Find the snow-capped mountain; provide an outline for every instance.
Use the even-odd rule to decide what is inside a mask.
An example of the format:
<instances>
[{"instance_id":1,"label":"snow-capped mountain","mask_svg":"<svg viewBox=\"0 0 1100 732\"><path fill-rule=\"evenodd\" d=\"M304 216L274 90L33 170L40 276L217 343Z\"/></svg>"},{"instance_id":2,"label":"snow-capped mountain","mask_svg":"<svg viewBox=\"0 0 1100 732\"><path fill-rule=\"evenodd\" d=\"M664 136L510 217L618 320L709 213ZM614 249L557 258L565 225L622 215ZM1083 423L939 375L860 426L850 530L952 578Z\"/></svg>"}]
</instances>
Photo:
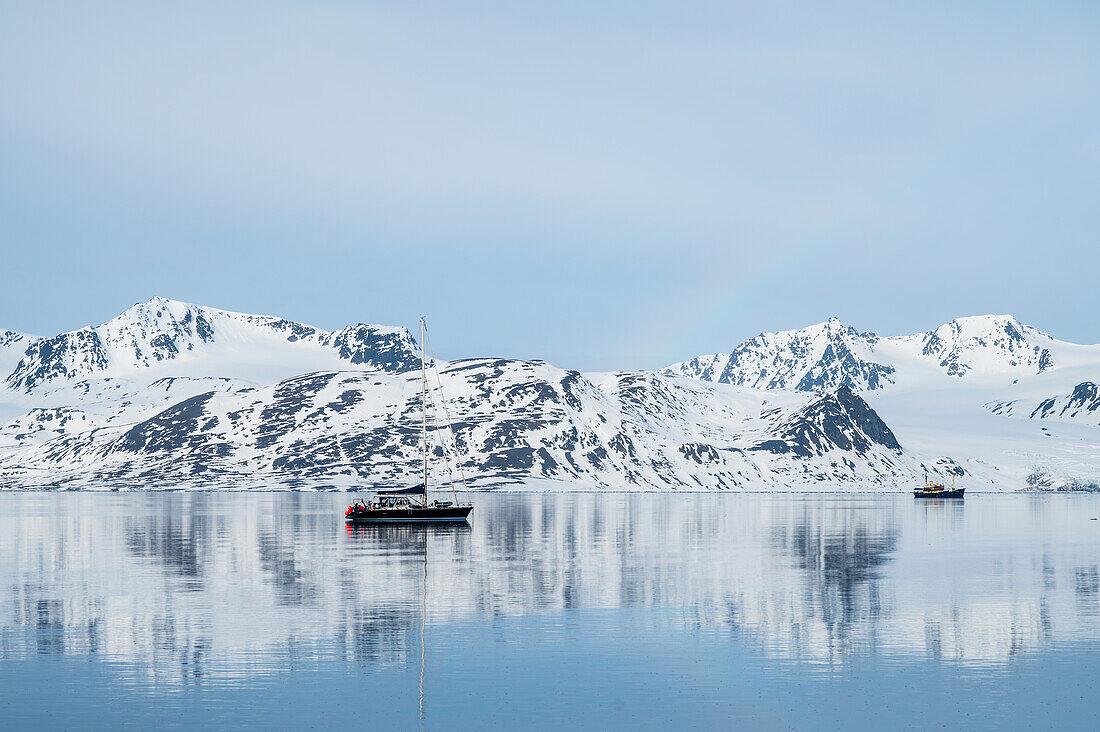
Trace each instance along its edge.
<instances>
[{"instance_id":1,"label":"snow-capped mountain","mask_svg":"<svg viewBox=\"0 0 1100 732\"><path fill-rule=\"evenodd\" d=\"M923 334L883 337L858 331L835 320L797 330L757 336L725 354L701 357L668 367L663 373L683 374L691 378L771 389L815 390L843 385L856 389L889 425L907 450L953 456L971 476L982 474L987 484L1000 486L1039 466L1065 476L1093 480L1100 476L1100 433L1072 425L1096 426L1100 419L1091 385L1100 380L1100 346L1083 346L1058 340L1005 314L960 318Z\"/></svg>"},{"instance_id":2,"label":"snow-capped mountain","mask_svg":"<svg viewBox=\"0 0 1100 732\"><path fill-rule=\"evenodd\" d=\"M22 356L5 380L9 387L27 392L56 382L93 377L128 375L170 364L164 371L175 375L191 365L214 376L231 376L241 371L249 373L265 363L280 364L291 373L324 368L339 368L341 360L358 367L395 371L411 368L418 360L415 343L406 329L359 324L334 333L278 318L229 312L157 297L135 305L105 324L30 341Z\"/></svg>"},{"instance_id":3,"label":"snow-capped mountain","mask_svg":"<svg viewBox=\"0 0 1100 732\"><path fill-rule=\"evenodd\" d=\"M875 489L908 487L927 469L931 475L964 477L972 489L1016 488L1037 463L1051 474L1085 479L1100 460L1094 385L1100 348L1059 342L1004 315L959 319L925 334L883 338L831 321L799 330L758 336L723 356L702 357L661 371L584 374L537 362L502 359L439 362L440 380L432 390L433 418L451 417L455 434L429 428L435 451L433 483L465 477L476 488L507 484L559 488L675 489ZM0 476L8 486L138 487L296 485L306 487L406 486L419 480L419 352L406 329L361 325L332 332L272 317L239 314L155 297L104 324L49 338L7 335L10 370L0 394Z\"/></svg>"},{"instance_id":4,"label":"snow-capped mountain","mask_svg":"<svg viewBox=\"0 0 1100 732\"><path fill-rule=\"evenodd\" d=\"M1056 365L1056 354L1062 347L1081 348L1060 342L1006 314L959 318L924 334L880 338L873 333L859 331L834 319L801 329L758 335L727 353L703 356L668 367L666 371L694 378L766 389L783 388L811 391L845 385L858 390L873 391L896 383L899 371L923 370L930 365L953 377L1008 374L1023 376L1040 374Z\"/></svg>"},{"instance_id":5,"label":"snow-capped mountain","mask_svg":"<svg viewBox=\"0 0 1100 732\"><path fill-rule=\"evenodd\" d=\"M995 402L988 405L993 413L1006 416L1017 416L1035 419L1074 422L1100 426L1100 389L1095 382L1088 381L1077 384L1069 393L1051 396L1043 399L1036 404L1034 400L1018 399L1006 402Z\"/></svg>"},{"instance_id":6,"label":"snow-capped mountain","mask_svg":"<svg viewBox=\"0 0 1100 732\"><path fill-rule=\"evenodd\" d=\"M1052 351L1057 350L1059 344L1052 337L1034 328L1022 324L1010 315L989 315L956 319L920 337L920 355L936 362L948 375L962 378L970 374L991 374L1010 373L1020 376L1039 374L1056 365ZM908 343L908 339L896 339L899 344Z\"/></svg>"},{"instance_id":7,"label":"snow-capped mountain","mask_svg":"<svg viewBox=\"0 0 1100 732\"><path fill-rule=\"evenodd\" d=\"M598 381L539 362L478 360L441 364L440 377L454 429L456 451L447 432L431 427L428 434L436 453L434 480L469 478L473 485L543 478L605 488L683 489L762 488L811 483L896 482L918 469L915 458L905 456L890 431L859 396L846 389L823 395L768 395L732 387L704 385L679 377L632 373L608 374ZM0 469L13 478L72 475L64 466L78 466L84 478L106 485L224 485L229 481L345 485L406 486L420 480L420 373L325 371L297 376L260 389L202 393L177 402L139 422L111 425L106 418L89 430L70 413L33 415L62 430L48 441L32 441L11 460L0 460Z\"/></svg>"},{"instance_id":8,"label":"snow-capped mountain","mask_svg":"<svg viewBox=\"0 0 1100 732\"><path fill-rule=\"evenodd\" d=\"M763 389L783 388L810 391L843 386L871 390L891 382L894 367L876 361L875 347L880 339L872 333L861 333L832 317L826 322L797 330L762 334L740 345L729 353L703 356L669 367L666 371L705 380Z\"/></svg>"},{"instance_id":9,"label":"snow-capped mountain","mask_svg":"<svg viewBox=\"0 0 1100 732\"><path fill-rule=\"evenodd\" d=\"M38 340L38 337L8 330L0 330L0 373L5 375L9 374L22 357L29 344Z\"/></svg>"}]
</instances>

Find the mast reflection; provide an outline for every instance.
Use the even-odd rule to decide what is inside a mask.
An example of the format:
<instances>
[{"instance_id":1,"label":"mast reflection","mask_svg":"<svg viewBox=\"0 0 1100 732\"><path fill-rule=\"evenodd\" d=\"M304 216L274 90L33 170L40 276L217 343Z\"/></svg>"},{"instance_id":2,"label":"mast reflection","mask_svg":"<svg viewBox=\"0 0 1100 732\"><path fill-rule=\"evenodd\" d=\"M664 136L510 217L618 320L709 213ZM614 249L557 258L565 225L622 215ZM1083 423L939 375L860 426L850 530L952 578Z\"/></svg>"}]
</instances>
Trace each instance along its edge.
<instances>
[{"instance_id":1,"label":"mast reflection","mask_svg":"<svg viewBox=\"0 0 1100 732\"><path fill-rule=\"evenodd\" d=\"M32 501L3 497L8 529L0 538L0 584L7 598L0 608L0 659L42 655L107 657L133 664L155 680L198 683L238 661L274 671L332 657L359 671L430 664L431 629L450 623L575 609L655 608L676 613L683 625L752 639L770 655L836 663L860 652L996 664L1033 649L1100 636L1100 563L1071 532L1086 532L1071 502L990 500L977 511L977 495L967 503L825 496L564 494L484 496L473 524L345 525L331 507L343 497L330 494L140 494L71 498L43 493Z\"/></svg>"}]
</instances>

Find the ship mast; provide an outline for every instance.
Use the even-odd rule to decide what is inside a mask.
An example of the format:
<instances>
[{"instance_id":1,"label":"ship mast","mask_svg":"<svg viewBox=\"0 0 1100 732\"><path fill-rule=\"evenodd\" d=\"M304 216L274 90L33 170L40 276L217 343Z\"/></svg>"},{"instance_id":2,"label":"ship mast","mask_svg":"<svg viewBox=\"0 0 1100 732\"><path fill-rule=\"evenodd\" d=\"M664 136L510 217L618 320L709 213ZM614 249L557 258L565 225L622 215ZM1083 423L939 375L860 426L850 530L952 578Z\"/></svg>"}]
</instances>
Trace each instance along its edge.
<instances>
[{"instance_id":1,"label":"ship mast","mask_svg":"<svg viewBox=\"0 0 1100 732\"><path fill-rule=\"evenodd\" d=\"M422 316L420 320L422 395L421 405L422 409L422 432L423 492L425 503L427 498L428 474L427 416L427 384L425 355L425 322Z\"/></svg>"},{"instance_id":2,"label":"ship mast","mask_svg":"<svg viewBox=\"0 0 1100 732\"><path fill-rule=\"evenodd\" d=\"M446 441L440 429L439 420L434 401L429 402L428 371L427 365L430 354L432 368L439 391L440 403L455 454L455 459L464 487L466 485L464 472L458 454L458 445L444 394L438 366L429 338L425 319L420 317L421 335L421 390L422 424L423 484L423 495L427 506L428 460L429 439L427 433L427 410L430 404L432 409L433 427L439 443L440 454L446 468L455 504L459 503L454 483L454 478L448 458ZM469 500L469 492L467 487L467 500Z\"/></svg>"}]
</instances>

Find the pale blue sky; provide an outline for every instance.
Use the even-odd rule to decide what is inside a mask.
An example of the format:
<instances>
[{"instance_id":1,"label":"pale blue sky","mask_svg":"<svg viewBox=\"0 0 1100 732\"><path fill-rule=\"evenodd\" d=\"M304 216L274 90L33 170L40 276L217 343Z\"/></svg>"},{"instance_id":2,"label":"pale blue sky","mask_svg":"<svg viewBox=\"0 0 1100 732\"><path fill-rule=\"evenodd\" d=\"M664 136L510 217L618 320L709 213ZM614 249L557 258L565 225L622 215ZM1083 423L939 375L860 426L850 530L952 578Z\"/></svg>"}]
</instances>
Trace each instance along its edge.
<instances>
[{"instance_id":1,"label":"pale blue sky","mask_svg":"<svg viewBox=\"0 0 1100 732\"><path fill-rule=\"evenodd\" d=\"M731 347L756 332L802 326L835 315L862 329L888 334L925 330L960 315L1007 311L1066 340L1100 342L1100 4L1093 2L878 2L849 3L177 3L0 3L0 327L47 334L100 322L154 294L236 310L276 314L330 328L356 321L408 324L427 314L441 356L496 355L539 358L581 369L649 368Z\"/></svg>"}]
</instances>

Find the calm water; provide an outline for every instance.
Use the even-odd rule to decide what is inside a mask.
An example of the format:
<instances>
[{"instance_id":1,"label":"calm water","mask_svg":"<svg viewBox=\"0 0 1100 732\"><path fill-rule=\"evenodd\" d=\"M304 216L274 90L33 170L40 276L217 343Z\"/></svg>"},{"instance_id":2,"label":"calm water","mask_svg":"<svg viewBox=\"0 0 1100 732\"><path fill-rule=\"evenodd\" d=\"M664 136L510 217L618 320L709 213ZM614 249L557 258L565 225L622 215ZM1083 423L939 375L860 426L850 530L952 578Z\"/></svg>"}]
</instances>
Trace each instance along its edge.
<instances>
[{"instance_id":1,"label":"calm water","mask_svg":"<svg viewBox=\"0 0 1100 732\"><path fill-rule=\"evenodd\" d=\"M341 520L346 494L272 493L74 494L0 493L0 717L5 728L219 727L448 729L474 727L863 729L949 727L1096 729L1100 708L1100 521L1100 496L975 495L962 501L916 501L909 496L701 495L478 495L470 526L346 528Z\"/></svg>"}]
</instances>

